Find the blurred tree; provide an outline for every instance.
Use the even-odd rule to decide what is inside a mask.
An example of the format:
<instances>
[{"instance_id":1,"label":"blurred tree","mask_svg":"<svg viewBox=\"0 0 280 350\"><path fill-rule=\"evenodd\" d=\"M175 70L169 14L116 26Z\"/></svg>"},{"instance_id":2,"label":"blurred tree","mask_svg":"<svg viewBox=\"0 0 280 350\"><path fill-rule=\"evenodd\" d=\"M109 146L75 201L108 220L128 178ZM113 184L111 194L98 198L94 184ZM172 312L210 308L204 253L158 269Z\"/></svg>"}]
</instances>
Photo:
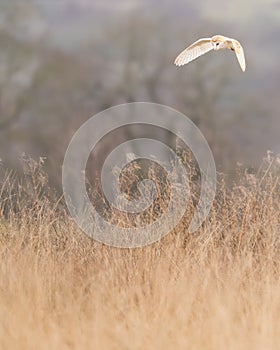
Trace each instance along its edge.
<instances>
[{"instance_id":1,"label":"blurred tree","mask_svg":"<svg viewBox=\"0 0 280 350\"><path fill-rule=\"evenodd\" d=\"M249 149L247 133L252 135L252 121L257 123L257 129L264 130L263 116L277 115L277 93L270 94L268 87L277 87L276 74L260 72L255 75L265 83L265 87L253 83L254 70L241 76L236 74L239 68L232 53L209 54L182 68L174 67L173 62L178 52L198 37L202 37L216 32L217 22L212 23L204 19L198 23L192 17L198 16L197 5L193 4L190 12L180 14L177 10L170 13L162 11L150 4L147 10L120 11L115 16L110 8L103 12L92 4L83 11L78 3L65 12L61 10L66 3L53 4L37 0L11 2L6 1L0 17L0 157L8 161L14 168L20 153L25 152L35 157L44 156L48 158L46 165L53 183L59 186L63 156L72 135L82 123L96 113L117 104L136 101L150 101L171 106L187 115L201 128L213 150L218 163L233 167L233 159L245 157L251 159L242 149L244 145ZM111 148L114 142L137 135L137 130L128 127L104 145L98 146L94 167L98 167L103 154ZM159 136L171 144L177 143L168 132L154 131L155 138ZM268 90L261 109L258 103L258 97L263 95L263 88ZM223 26L221 21L218 29L227 34L232 25ZM83 39L83 45L79 45L79 29ZM251 145L250 153L258 154ZM271 68L272 73L273 61L270 56ZM180 9L186 8L182 1ZM43 17L40 7L45 9ZM55 40L59 35L60 41Z\"/></svg>"}]
</instances>

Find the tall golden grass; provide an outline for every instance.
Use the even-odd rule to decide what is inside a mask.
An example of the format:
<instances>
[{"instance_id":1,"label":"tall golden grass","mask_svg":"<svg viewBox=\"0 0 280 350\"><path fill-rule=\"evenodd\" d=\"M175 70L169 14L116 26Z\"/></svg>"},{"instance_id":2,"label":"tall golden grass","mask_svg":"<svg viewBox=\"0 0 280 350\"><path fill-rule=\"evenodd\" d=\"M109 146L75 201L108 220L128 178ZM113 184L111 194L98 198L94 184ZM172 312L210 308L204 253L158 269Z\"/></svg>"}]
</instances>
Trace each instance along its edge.
<instances>
[{"instance_id":1,"label":"tall golden grass","mask_svg":"<svg viewBox=\"0 0 280 350\"><path fill-rule=\"evenodd\" d=\"M40 170L41 164L29 163L25 178L19 181L13 174L8 174L3 180L1 193L0 252L0 349L105 349L280 349L280 247L279 233L280 215L280 192L278 160L274 158L265 161L258 174L252 175L241 171L239 181L229 191L221 178L215 203L207 220L195 234L188 234L186 219L172 232L153 245L135 249L119 249L103 245L92 240L79 230L68 215L61 202L52 195Z\"/></svg>"}]
</instances>

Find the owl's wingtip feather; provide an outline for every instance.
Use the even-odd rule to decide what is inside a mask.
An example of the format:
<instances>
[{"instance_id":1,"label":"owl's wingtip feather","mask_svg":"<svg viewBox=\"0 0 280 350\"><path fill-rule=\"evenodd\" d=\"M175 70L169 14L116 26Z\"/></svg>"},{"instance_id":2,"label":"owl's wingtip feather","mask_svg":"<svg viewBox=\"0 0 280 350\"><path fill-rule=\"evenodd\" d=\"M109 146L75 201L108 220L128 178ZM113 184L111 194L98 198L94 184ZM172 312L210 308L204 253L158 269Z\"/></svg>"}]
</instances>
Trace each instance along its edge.
<instances>
[{"instance_id":1,"label":"owl's wingtip feather","mask_svg":"<svg viewBox=\"0 0 280 350\"><path fill-rule=\"evenodd\" d=\"M174 60L174 64L177 66L182 66L183 65L179 58L177 58Z\"/></svg>"}]
</instances>

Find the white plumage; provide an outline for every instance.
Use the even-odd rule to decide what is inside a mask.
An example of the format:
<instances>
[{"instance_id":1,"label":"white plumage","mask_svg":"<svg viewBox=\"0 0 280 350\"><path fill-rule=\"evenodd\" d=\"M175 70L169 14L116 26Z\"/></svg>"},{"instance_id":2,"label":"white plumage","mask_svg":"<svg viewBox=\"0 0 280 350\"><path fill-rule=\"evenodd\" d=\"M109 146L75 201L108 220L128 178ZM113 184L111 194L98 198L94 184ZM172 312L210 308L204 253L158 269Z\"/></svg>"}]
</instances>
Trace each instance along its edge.
<instances>
[{"instance_id":1,"label":"white plumage","mask_svg":"<svg viewBox=\"0 0 280 350\"><path fill-rule=\"evenodd\" d=\"M178 66L181 66L188 63L206 53L212 50L230 49L230 50L234 51L236 55L241 68L244 73L246 68L246 64L245 60L244 51L241 45L237 40L220 35L216 35L211 38L203 38L198 40L181 52L176 58L174 63Z\"/></svg>"}]
</instances>

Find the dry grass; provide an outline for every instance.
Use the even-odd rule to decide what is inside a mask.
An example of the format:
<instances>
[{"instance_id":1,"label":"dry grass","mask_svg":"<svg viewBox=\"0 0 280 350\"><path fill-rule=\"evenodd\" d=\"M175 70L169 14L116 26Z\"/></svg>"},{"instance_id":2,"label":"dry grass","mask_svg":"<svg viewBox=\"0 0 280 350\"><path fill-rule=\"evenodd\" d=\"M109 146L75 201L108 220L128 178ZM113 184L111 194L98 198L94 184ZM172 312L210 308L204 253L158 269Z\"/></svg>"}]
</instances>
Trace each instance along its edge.
<instances>
[{"instance_id":1,"label":"dry grass","mask_svg":"<svg viewBox=\"0 0 280 350\"><path fill-rule=\"evenodd\" d=\"M9 174L2 186L0 237L0 349L105 349L280 349L280 343L280 259L279 250L280 196L279 171L276 160L272 158L256 176L243 174L239 183L229 191L225 190L222 182L210 217L197 234L189 235L184 223L162 240L150 246L139 249L117 249L98 244L77 230L73 222L51 197L36 165L32 164L24 182L20 183Z\"/></svg>"}]
</instances>

